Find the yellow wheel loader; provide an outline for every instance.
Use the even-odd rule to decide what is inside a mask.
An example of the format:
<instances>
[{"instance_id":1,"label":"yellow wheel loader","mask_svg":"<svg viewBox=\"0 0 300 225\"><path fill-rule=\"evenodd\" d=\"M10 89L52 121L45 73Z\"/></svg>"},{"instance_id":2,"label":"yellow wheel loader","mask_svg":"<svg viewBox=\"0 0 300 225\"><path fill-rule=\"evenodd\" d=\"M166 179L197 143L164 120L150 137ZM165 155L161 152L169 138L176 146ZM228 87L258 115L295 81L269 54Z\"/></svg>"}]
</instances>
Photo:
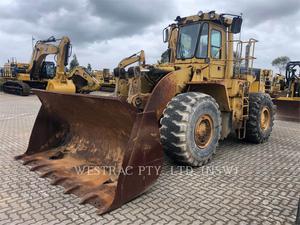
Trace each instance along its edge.
<instances>
[{"instance_id":1,"label":"yellow wheel loader","mask_svg":"<svg viewBox=\"0 0 300 225\"><path fill-rule=\"evenodd\" d=\"M248 51L247 55L233 59L234 46L248 45L253 50L256 41L252 38L248 41L234 40L234 35L240 32L242 21L240 16L229 14L218 14L212 11L182 18L177 16L175 23L164 29L164 41L169 43L169 59L174 56L174 60L156 65L147 65L143 57L136 57L137 66L119 64L114 71L116 78L115 96L109 97L36 91L42 105L33 128L27 152L15 158L30 166L31 171L39 171L41 177L46 177L52 180L51 184L64 186L66 194L75 194L81 198L81 203L88 203L97 207L100 214L113 210L138 196L150 188L159 176L164 159L164 152L178 164L194 166L200 166L208 163L216 152L218 141L224 139L232 132L236 133L237 138L254 143L261 143L268 140L272 130L274 117L274 106L269 95L261 92L250 92L252 83L256 80L252 73L253 51ZM240 68L242 64L249 65L242 73ZM178 35L178 42L172 42L174 34Z\"/></svg>"},{"instance_id":2,"label":"yellow wheel loader","mask_svg":"<svg viewBox=\"0 0 300 225\"><path fill-rule=\"evenodd\" d=\"M286 71L285 76L281 75L278 75L274 78L271 92L270 93L273 98L273 102L277 107L277 113L278 111L277 118L279 119L291 121L296 121L300 122L300 61L290 61L286 66Z\"/></svg>"},{"instance_id":3,"label":"yellow wheel loader","mask_svg":"<svg viewBox=\"0 0 300 225\"><path fill-rule=\"evenodd\" d=\"M5 64L2 75L6 81L3 85L4 92L17 94L25 96L30 94L30 88L44 89L49 91L53 91L71 93L75 93L75 87L71 80L67 80L66 69L65 67L68 65L68 61L71 43L68 37L63 37L58 39L51 37L46 40L40 40L36 42L30 62L27 64L21 63L17 63L15 59ZM56 66L54 62L45 61L46 57L50 55L54 55L56 60Z\"/></svg>"}]
</instances>

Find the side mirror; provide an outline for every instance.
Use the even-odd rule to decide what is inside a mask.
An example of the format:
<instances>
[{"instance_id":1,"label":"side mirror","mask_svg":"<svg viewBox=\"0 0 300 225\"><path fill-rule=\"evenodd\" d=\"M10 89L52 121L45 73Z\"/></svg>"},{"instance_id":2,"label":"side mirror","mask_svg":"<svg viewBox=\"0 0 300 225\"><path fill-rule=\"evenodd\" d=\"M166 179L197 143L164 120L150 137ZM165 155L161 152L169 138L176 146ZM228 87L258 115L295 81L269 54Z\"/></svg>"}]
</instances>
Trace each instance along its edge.
<instances>
[{"instance_id":1,"label":"side mirror","mask_svg":"<svg viewBox=\"0 0 300 225\"><path fill-rule=\"evenodd\" d=\"M163 31L163 41L164 43L168 42L169 38L169 27L166 27Z\"/></svg>"},{"instance_id":2,"label":"side mirror","mask_svg":"<svg viewBox=\"0 0 300 225\"><path fill-rule=\"evenodd\" d=\"M232 19L231 30L230 29L231 33L235 34L240 33L243 19L241 18L243 17L238 16L236 17L235 17Z\"/></svg>"}]
</instances>

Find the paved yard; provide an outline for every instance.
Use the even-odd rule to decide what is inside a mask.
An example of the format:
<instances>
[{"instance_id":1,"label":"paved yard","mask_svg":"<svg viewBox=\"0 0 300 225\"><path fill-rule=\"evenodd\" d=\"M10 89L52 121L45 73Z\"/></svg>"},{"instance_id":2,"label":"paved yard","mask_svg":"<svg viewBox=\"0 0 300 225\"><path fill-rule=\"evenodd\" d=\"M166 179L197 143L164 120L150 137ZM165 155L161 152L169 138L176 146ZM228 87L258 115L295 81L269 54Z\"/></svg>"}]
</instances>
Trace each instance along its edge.
<instances>
[{"instance_id":1,"label":"paved yard","mask_svg":"<svg viewBox=\"0 0 300 225\"><path fill-rule=\"evenodd\" d=\"M107 224L293 224L295 220L296 208L300 194L300 124L289 122L276 121L274 131L268 143L257 145L246 144L233 139L229 139L220 143L216 157L208 166L191 170L184 170L169 162L165 163L161 177L155 185L145 194L119 209L101 216L96 215L96 209L89 205L78 205L79 200L76 196L63 194L63 188L58 186L51 186L48 180L39 178L37 173L32 172L18 161L13 160L14 156L22 153L26 150L31 130L40 105L36 96L22 97L0 93L0 224Z\"/></svg>"}]
</instances>

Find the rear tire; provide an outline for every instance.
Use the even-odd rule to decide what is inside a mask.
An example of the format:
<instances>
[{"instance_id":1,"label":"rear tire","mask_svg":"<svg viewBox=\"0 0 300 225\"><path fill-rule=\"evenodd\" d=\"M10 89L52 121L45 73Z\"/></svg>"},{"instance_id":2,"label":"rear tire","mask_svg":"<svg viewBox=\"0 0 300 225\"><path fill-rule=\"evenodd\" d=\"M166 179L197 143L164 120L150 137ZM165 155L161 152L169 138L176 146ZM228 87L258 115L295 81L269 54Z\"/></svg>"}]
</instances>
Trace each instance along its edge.
<instances>
[{"instance_id":1,"label":"rear tire","mask_svg":"<svg viewBox=\"0 0 300 225\"><path fill-rule=\"evenodd\" d=\"M246 134L245 141L253 143L262 143L268 140L273 128L275 111L275 107L269 95L262 93L250 93L249 100L249 117L246 124Z\"/></svg>"},{"instance_id":2,"label":"rear tire","mask_svg":"<svg viewBox=\"0 0 300 225\"><path fill-rule=\"evenodd\" d=\"M300 198L298 202L298 207L297 211L295 224L298 225L300 224Z\"/></svg>"},{"instance_id":3,"label":"rear tire","mask_svg":"<svg viewBox=\"0 0 300 225\"><path fill-rule=\"evenodd\" d=\"M216 150L217 145L220 138L221 126L221 114L217 103L214 98L206 94L194 92L190 92L177 95L171 100L164 111L162 119L160 120L161 126L160 131L162 144L166 154L177 163L192 166L200 166L205 164L209 161Z\"/></svg>"}]
</instances>

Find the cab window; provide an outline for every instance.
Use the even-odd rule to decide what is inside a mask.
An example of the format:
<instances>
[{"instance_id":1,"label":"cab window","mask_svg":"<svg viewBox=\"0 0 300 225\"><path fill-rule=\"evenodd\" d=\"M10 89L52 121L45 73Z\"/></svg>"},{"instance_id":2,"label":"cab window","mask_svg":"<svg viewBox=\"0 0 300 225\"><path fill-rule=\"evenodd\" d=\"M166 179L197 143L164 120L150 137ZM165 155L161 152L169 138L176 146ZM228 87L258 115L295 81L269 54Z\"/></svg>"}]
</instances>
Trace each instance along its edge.
<instances>
[{"instance_id":1,"label":"cab window","mask_svg":"<svg viewBox=\"0 0 300 225\"><path fill-rule=\"evenodd\" d=\"M190 24L192 25L187 25L180 28L179 33L179 40L177 48L177 59L188 59L194 57L194 55L196 47L198 35L199 34L200 24Z\"/></svg>"},{"instance_id":2,"label":"cab window","mask_svg":"<svg viewBox=\"0 0 300 225\"><path fill-rule=\"evenodd\" d=\"M211 57L215 59L220 59L221 57L221 45L222 41L221 32L217 30L214 30L214 28L211 32Z\"/></svg>"},{"instance_id":3,"label":"cab window","mask_svg":"<svg viewBox=\"0 0 300 225\"><path fill-rule=\"evenodd\" d=\"M198 49L197 47L196 57L199 58L207 58L208 56L208 24L206 23L204 23L202 27L201 34L199 38Z\"/></svg>"}]
</instances>

